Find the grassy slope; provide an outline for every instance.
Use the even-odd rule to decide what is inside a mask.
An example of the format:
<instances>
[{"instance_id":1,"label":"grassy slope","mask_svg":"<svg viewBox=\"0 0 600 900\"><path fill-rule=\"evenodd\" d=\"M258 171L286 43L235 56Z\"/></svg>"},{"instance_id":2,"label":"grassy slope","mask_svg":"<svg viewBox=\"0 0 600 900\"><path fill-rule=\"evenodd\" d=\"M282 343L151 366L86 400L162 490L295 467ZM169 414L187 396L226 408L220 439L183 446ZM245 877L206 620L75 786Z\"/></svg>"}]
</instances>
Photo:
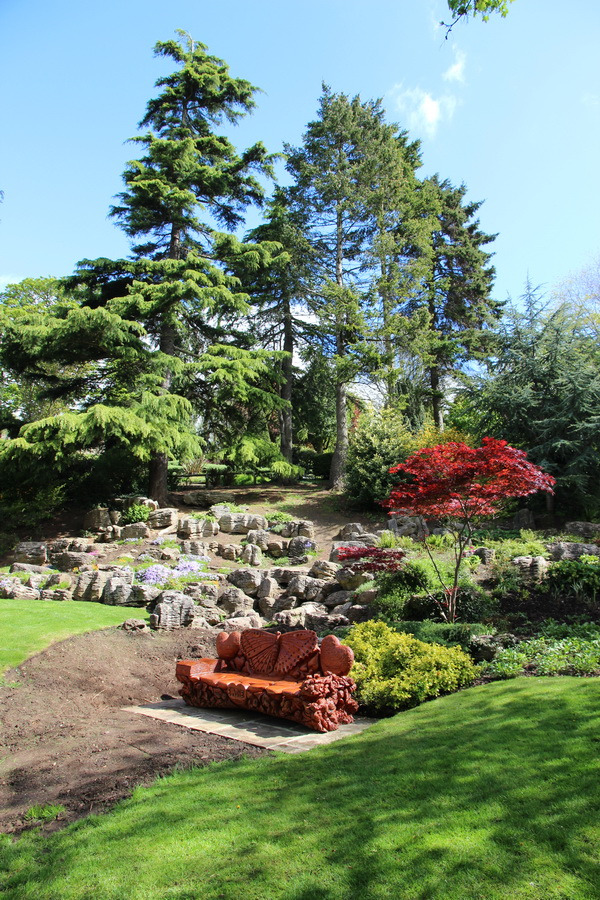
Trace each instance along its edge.
<instances>
[{"instance_id":1,"label":"grassy slope","mask_svg":"<svg viewBox=\"0 0 600 900\"><path fill-rule=\"evenodd\" d=\"M96 603L72 601L64 602L0 599L0 674L8 668L18 665L33 654L43 650L51 644L72 635L120 624L128 618L148 618L145 609L116 607Z\"/></svg>"},{"instance_id":2,"label":"grassy slope","mask_svg":"<svg viewBox=\"0 0 600 900\"><path fill-rule=\"evenodd\" d=\"M598 761L600 679L525 679L479 687L432 702L379 724L362 735L303 754L229 762L169 776L147 789L139 789L110 815L87 819L49 837L28 834L12 845L7 837L0 845L1 888L5 900L93 898L97 900L196 900L239 900L354 900L424 900L428 898L540 900L591 900L600 896Z\"/></svg>"}]
</instances>

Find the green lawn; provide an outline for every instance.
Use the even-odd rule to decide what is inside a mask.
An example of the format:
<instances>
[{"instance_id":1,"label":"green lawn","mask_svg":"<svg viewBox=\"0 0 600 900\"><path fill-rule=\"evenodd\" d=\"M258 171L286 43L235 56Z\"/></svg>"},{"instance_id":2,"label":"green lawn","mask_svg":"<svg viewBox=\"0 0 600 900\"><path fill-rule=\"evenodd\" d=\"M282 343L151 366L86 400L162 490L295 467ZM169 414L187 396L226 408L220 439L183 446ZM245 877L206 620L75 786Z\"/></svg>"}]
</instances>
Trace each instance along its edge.
<instances>
[{"instance_id":1,"label":"green lawn","mask_svg":"<svg viewBox=\"0 0 600 900\"><path fill-rule=\"evenodd\" d=\"M0 675L7 669L18 665L33 654L42 651L51 644L72 635L120 624L128 618L148 618L146 609L117 607L88 602L69 601L68 602L8 599L1 598L0 603Z\"/></svg>"},{"instance_id":2,"label":"green lawn","mask_svg":"<svg viewBox=\"0 0 600 900\"><path fill-rule=\"evenodd\" d=\"M600 679L521 679L475 688L437 700L383 722L361 735L304 754L228 762L173 775L137 792L108 816L91 817L52 835L26 834L18 841L0 840L0 890L5 900L124 900L272 900L438 900L443 897L458 900L591 900L600 896L600 758Z\"/></svg>"}]
</instances>

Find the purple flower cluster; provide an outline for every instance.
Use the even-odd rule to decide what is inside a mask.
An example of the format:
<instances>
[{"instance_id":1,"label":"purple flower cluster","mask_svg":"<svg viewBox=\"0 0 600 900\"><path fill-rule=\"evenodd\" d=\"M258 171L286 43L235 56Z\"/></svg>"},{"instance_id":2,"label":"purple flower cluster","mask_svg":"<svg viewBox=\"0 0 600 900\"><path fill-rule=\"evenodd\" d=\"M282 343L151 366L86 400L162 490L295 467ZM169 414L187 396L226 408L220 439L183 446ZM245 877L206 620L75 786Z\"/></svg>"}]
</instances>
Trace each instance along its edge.
<instances>
[{"instance_id":1,"label":"purple flower cluster","mask_svg":"<svg viewBox=\"0 0 600 900\"><path fill-rule=\"evenodd\" d=\"M143 584L161 585L169 579L174 576L174 570L161 564L157 564L136 572L136 579Z\"/></svg>"}]
</instances>

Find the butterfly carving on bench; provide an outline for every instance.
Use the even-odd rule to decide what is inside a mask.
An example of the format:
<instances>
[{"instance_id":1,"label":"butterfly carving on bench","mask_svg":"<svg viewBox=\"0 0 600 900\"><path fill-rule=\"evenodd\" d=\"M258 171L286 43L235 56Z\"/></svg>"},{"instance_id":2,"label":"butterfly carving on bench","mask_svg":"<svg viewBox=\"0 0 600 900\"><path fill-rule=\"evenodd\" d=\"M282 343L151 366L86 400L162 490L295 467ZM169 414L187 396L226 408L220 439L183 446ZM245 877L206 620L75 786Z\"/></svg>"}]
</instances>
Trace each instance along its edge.
<instances>
[{"instance_id":1,"label":"butterfly carving on bench","mask_svg":"<svg viewBox=\"0 0 600 900\"><path fill-rule=\"evenodd\" d=\"M241 634L241 649L252 671L256 673L267 673L274 672L279 675L286 675L296 666L318 649L318 640L314 631L299 631L282 634L278 633L271 633L256 629L250 629Z\"/></svg>"},{"instance_id":2,"label":"butterfly carving on bench","mask_svg":"<svg viewBox=\"0 0 600 900\"><path fill-rule=\"evenodd\" d=\"M246 658L248 666L254 674L273 673L284 676L318 649L318 640L315 632L306 630L290 632L285 634L268 632L257 629L250 629L240 633L220 634L217 639L217 652L221 659L232 659L240 651Z\"/></svg>"}]
</instances>

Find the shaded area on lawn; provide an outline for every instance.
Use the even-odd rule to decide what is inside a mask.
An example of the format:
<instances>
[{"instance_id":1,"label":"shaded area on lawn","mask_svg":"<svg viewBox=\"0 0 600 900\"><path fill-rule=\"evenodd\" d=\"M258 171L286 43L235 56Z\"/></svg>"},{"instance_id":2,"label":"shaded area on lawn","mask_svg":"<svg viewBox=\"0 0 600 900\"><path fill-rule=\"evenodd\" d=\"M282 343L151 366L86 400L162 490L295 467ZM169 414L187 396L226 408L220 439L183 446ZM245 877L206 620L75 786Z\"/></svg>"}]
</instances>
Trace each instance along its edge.
<instances>
[{"instance_id":1,"label":"shaded area on lawn","mask_svg":"<svg viewBox=\"0 0 600 900\"><path fill-rule=\"evenodd\" d=\"M49 837L26 835L16 845L5 842L1 850L7 873L1 884L8 900L34 898L145 898L225 898L307 900L458 898L518 898L586 900L596 896L599 882L598 716L600 680L526 679L478 687L424 705L378 725L358 737L298 756L235 761L171 776L138 791L109 815L85 820Z\"/></svg>"}]
</instances>

